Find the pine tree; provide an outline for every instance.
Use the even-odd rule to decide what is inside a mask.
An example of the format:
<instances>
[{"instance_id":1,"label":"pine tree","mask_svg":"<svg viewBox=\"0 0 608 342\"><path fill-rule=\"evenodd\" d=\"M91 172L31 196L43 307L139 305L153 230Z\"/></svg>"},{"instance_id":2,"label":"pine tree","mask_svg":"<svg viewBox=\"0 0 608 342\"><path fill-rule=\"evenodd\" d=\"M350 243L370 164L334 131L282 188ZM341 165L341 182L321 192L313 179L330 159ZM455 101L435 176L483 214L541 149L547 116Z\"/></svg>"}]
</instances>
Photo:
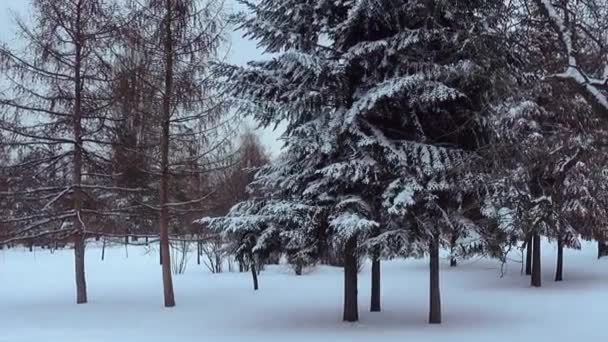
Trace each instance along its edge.
<instances>
[{"instance_id":1,"label":"pine tree","mask_svg":"<svg viewBox=\"0 0 608 342\"><path fill-rule=\"evenodd\" d=\"M327 212L330 238L344 247L345 265L345 294L344 321L358 320L356 256L365 253L370 246L395 249L383 254L418 255L431 254L431 323L441 322L438 287L438 250L447 231L458 232L456 225L475 226L477 198L474 194L483 179L473 167L480 158L476 151L485 141L482 122L484 108L496 95L501 76L501 65L489 51L497 51L498 41L491 31L500 21L495 18L501 5L483 1L451 4L441 1L280 1L266 0L249 6L253 16L244 19L242 27L268 51L278 55L269 61L255 62L244 68L221 66L234 94L250 101L256 109L253 114L264 126L286 121L285 150L278 163L262 172L256 182L274 190L274 196L318 207Z\"/></svg>"}]
</instances>

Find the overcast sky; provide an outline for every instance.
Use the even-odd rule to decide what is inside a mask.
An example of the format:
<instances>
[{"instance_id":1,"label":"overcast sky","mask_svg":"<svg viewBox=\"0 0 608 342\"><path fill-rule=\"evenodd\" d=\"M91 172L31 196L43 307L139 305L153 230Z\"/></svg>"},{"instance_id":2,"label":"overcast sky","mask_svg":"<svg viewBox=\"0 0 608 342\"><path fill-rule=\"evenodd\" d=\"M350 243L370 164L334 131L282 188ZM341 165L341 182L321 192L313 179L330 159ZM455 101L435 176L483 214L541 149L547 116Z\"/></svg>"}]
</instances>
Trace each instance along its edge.
<instances>
[{"instance_id":1,"label":"overcast sky","mask_svg":"<svg viewBox=\"0 0 608 342\"><path fill-rule=\"evenodd\" d=\"M26 19L30 10L30 0L0 0L0 40L4 43L16 43L15 38L15 34L16 30L13 12ZM231 63L242 65L251 60L255 60L264 58L261 52L256 46L256 42L242 38L242 32L231 32L230 36L229 51L228 58ZM277 140L282 132L280 127L276 132L271 129L258 130L262 141L272 155L276 157L282 144ZM252 128L257 126L255 122L249 124ZM233 11L236 8L228 8ZM228 0L228 4L232 1Z\"/></svg>"}]
</instances>

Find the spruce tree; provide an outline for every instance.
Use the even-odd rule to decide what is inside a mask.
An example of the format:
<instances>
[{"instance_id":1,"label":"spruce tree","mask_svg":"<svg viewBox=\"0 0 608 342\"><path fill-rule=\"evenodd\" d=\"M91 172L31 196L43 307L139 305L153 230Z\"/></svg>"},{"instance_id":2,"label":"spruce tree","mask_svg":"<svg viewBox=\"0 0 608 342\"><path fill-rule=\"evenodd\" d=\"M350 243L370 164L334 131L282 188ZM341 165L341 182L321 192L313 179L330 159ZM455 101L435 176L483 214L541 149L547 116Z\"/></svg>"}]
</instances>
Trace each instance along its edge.
<instances>
[{"instance_id":1,"label":"spruce tree","mask_svg":"<svg viewBox=\"0 0 608 342\"><path fill-rule=\"evenodd\" d=\"M255 4L248 3L252 16L243 15L242 27L268 51L277 54L271 60L251 63L245 68L221 66L234 94L249 101L254 107L253 116L264 125L273 125L286 120L285 152L274 166L261 172L256 182L274 190L274 196L317 207L327 213L331 239L343 246L345 279L344 321L358 321L356 259L371 246L396 249L403 256L427 254L431 256L430 323L441 323L438 250L445 240L444 232L457 232L456 225L479 227L473 222L480 217L475 192L484 179L474 167L479 159L477 151L485 142L486 136L482 122L486 105L495 99L503 72L497 52L499 42L493 30L500 22L496 17L503 5L488 1L450 3L443 1L285 1L265 0Z\"/></svg>"}]
</instances>

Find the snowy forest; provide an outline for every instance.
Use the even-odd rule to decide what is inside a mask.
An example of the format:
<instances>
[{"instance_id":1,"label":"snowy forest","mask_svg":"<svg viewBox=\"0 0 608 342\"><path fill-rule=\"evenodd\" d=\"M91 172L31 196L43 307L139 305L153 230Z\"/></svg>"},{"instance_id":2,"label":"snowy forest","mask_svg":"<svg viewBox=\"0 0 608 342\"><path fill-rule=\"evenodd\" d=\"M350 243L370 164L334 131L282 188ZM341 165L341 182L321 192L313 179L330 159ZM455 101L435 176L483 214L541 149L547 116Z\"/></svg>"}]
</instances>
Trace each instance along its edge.
<instances>
[{"instance_id":1,"label":"snowy forest","mask_svg":"<svg viewBox=\"0 0 608 342\"><path fill-rule=\"evenodd\" d=\"M15 37L0 43L0 304L0 342L8 330L8 341L195 341L204 336L279 339L275 326L284 324L283 339L293 331L304 332L303 339L360 341L392 334L387 340L419 339L498 340L495 335L517 329L517 324L495 329L483 323L500 312L514 316L533 310L536 318L522 319L531 339L537 329L557 330L555 325L582 322L588 338L600 338L608 297L608 72L608 0L31 0L27 16L14 14ZM154 312L145 328L128 319L111 321L107 332L93 330L92 321L144 312ZM256 45L261 55L250 56L230 39L235 33ZM280 133L275 154L261 139L272 130ZM37 320L55 322L38 328L40 335L23 335ZM453 327L475 328L484 325L477 335ZM250 322L241 328L221 319ZM249 63L234 63L228 55L235 54ZM554 341L569 336L553 330ZM440 327L429 331L425 322Z\"/></svg>"}]
</instances>

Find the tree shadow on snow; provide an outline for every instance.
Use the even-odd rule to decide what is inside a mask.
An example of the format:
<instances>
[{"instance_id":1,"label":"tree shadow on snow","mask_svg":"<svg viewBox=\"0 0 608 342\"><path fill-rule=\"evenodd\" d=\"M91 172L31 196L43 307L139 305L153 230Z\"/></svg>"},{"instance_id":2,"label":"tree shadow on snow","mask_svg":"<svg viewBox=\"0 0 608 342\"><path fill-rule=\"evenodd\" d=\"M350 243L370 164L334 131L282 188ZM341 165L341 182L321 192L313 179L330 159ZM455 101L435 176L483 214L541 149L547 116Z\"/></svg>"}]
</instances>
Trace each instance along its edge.
<instances>
[{"instance_id":1,"label":"tree shadow on snow","mask_svg":"<svg viewBox=\"0 0 608 342\"><path fill-rule=\"evenodd\" d=\"M340 312L335 310L299 311L297 307L269 313L265 313L247 323L243 328L248 329L262 330L268 333L279 334L283 333L312 332L342 333L359 332L383 333L392 332L398 333L409 332L423 332L438 326L427 324L426 309L418 311L412 310L388 310L378 313L366 312L367 308L360 310L360 320L356 323L348 323L342 322ZM511 326L521 318L510 316L506 313L486 311L474 306L468 306L445 311L443 317L444 323L440 326L447 328L450 332L459 331L468 331L480 329L496 329Z\"/></svg>"}]
</instances>

